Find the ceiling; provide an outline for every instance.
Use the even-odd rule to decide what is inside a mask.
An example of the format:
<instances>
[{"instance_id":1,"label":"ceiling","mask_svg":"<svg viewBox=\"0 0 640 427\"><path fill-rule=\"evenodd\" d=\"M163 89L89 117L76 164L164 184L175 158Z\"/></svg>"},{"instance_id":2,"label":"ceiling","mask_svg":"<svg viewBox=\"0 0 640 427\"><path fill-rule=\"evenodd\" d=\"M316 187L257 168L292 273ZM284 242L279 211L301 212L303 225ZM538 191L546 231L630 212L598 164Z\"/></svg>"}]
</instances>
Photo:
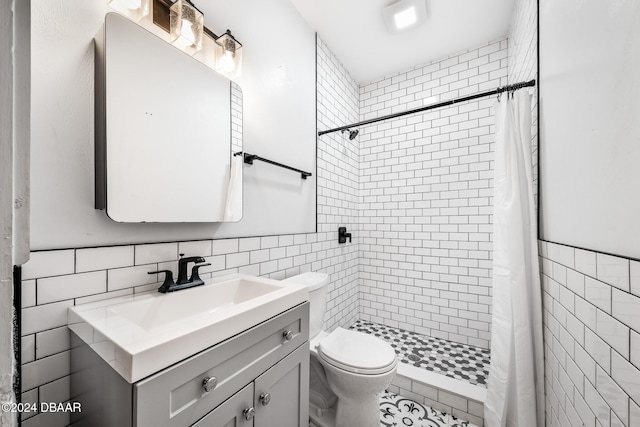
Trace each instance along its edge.
<instances>
[{"instance_id":1,"label":"ceiling","mask_svg":"<svg viewBox=\"0 0 640 427\"><path fill-rule=\"evenodd\" d=\"M508 29L514 0L426 0L428 18L425 24L402 33L393 34L386 30L380 10L395 0L291 0L301 14L347 69L358 84L362 84L471 48L475 48L483 44L506 36Z\"/></svg>"}]
</instances>

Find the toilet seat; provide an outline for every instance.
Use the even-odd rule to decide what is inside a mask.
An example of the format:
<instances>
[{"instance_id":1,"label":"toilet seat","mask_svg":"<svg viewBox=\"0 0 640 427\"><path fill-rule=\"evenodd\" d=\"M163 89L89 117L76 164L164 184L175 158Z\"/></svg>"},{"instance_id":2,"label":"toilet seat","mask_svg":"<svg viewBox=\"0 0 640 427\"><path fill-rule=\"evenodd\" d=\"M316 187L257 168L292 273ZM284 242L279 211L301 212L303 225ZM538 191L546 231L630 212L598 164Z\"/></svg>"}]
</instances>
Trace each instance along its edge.
<instances>
[{"instance_id":1,"label":"toilet seat","mask_svg":"<svg viewBox=\"0 0 640 427\"><path fill-rule=\"evenodd\" d=\"M321 340L317 348L318 356L325 362L345 371L358 374L371 375L386 373L394 369L397 362L395 351L389 344L375 337L360 332L338 328Z\"/></svg>"}]
</instances>

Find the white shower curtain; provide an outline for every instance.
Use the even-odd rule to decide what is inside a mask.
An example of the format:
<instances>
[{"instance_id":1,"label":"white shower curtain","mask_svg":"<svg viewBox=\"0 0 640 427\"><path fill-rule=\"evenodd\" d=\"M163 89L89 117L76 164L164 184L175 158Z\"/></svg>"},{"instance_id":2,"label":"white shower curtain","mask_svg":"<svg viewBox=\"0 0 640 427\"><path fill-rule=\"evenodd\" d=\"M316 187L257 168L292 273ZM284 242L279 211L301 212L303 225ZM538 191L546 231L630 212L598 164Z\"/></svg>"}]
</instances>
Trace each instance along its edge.
<instances>
[{"instance_id":1,"label":"white shower curtain","mask_svg":"<svg viewBox=\"0 0 640 427\"><path fill-rule=\"evenodd\" d=\"M534 205L531 142L531 96L520 90L512 100L505 93L495 107L496 121L496 135L494 185L494 206L493 293L491 347L491 362L489 372L487 396L485 403L485 424L489 427L505 426L518 427L544 426L544 398L542 322L541 294L538 257L536 214Z\"/></svg>"}]
</instances>

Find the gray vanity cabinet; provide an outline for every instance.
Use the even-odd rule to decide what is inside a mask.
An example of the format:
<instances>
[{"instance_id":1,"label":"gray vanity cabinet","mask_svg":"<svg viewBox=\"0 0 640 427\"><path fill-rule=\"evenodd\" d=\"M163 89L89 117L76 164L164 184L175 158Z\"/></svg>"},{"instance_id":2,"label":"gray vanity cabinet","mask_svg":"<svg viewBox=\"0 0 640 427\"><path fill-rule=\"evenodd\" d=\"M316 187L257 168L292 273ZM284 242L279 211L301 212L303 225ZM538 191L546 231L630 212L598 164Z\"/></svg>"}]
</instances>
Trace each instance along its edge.
<instances>
[{"instance_id":1,"label":"gray vanity cabinet","mask_svg":"<svg viewBox=\"0 0 640 427\"><path fill-rule=\"evenodd\" d=\"M241 427L308 427L309 363L309 303L303 303L195 355L133 384L128 383L85 343L73 333L71 389L73 400L81 403L83 412L72 419L72 426L111 427L186 427L190 426Z\"/></svg>"}]
</instances>

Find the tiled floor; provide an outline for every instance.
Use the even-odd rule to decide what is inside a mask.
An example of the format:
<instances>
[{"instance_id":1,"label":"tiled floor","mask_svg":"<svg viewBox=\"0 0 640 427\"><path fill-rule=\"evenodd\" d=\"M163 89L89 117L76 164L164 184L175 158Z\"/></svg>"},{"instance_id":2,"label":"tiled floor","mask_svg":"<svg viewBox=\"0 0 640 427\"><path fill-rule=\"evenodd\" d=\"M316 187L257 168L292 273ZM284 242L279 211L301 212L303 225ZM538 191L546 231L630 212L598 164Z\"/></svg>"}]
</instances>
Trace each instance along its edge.
<instances>
[{"instance_id":1,"label":"tiled floor","mask_svg":"<svg viewBox=\"0 0 640 427\"><path fill-rule=\"evenodd\" d=\"M380 397L380 427L401 427L405 426L418 427L478 427L466 421L460 420L452 415L438 411L414 401L392 393L386 392Z\"/></svg>"},{"instance_id":2,"label":"tiled floor","mask_svg":"<svg viewBox=\"0 0 640 427\"><path fill-rule=\"evenodd\" d=\"M401 362L474 384L486 387L490 358L490 351L472 346L440 339L432 338L417 333L359 320L350 328L374 335L388 342L395 350Z\"/></svg>"},{"instance_id":3,"label":"tiled floor","mask_svg":"<svg viewBox=\"0 0 640 427\"><path fill-rule=\"evenodd\" d=\"M396 394L385 391L380 397L380 427L479 427L475 425L451 415L434 409L412 400ZM314 427L314 424L310 422L310 427Z\"/></svg>"}]
</instances>

